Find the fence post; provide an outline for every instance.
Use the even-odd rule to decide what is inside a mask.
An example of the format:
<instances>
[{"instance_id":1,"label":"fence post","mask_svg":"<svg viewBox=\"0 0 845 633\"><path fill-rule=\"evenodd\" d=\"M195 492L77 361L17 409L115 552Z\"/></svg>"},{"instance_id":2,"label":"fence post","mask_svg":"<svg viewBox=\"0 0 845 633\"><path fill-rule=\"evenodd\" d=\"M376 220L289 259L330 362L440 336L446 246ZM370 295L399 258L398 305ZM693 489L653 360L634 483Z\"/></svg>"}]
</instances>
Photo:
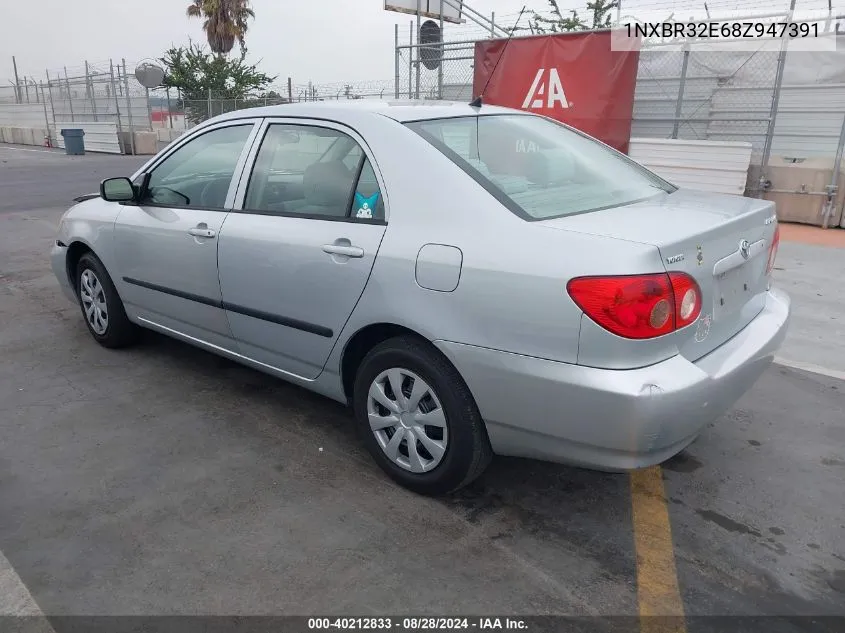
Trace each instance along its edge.
<instances>
[{"instance_id":1,"label":"fence post","mask_svg":"<svg viewBox=\"0 0 845 633\"><path fill-rule=\"evenodd\" d=\"M758 183L758 196L762 196L762 192L770 186L768 178L768 164L770 157L781 90L788 47L789 37L783 37L778 57L776 73L765 141L761 159L760 176ZM797 0L791 0L786 23L791 23Z\"/></svg>"},{"instance_id":2,"label":"fence post","mask_svg":"<svg viewBox=\"0 0 845 633\"><path fill-rule=\"evenodd\" d=\"M118 97L118 90L115 84L114 65L112 60L110 58L110 91L114 98L116 110L115 111L115 116L120 142L120 146L124 154L126 154L126 149L123 134L123 130Z\"/></svg>"},{"instance_id":3,"label":"fence post","mask_svg":"<svg viewBox=\"0 0 845 633\"><path fill-rule=\"evenodd\" d=\"M293 103L292 94L292 78L288 77L287 81L288 95L288 99L289 103Z\"/></svg>"},{"instance_id":4,"label":"fence post","mask_svg":"<svg viewBox=\"0 0 845 633\"><path fill-rule=\"evenodd\" d=\"M438 66L438 99L443 100L443 82L444 78L443 73L443 66L445 54L445 43L442 36L444 24L443 16L444 4L444 0L440 0L440 16L439 20L440 36L440 58Z\"/></svg>"},{"instance_id":5,"label":"fence post","mask_svg":"<svg viewBox=\"0 0 845 633\"><path fill-rule=\"evenodd\" d=\"M685 42L684 47L681 74L679 82L678 97L677 95L672 136L671 138L676 139L678 138L680 124L683 104L690 52L690 46L688 42Z\"/></svg>"},{"instance_id":6,"label":"fence post","mask_svg":"<svg viewBox=\"0 0 845 633\"><path fill-rule=\"evenodd\" d=\"M838 181L843 155L843 150L845 150L845 116L843 116L843 123L839 135L837 151L834 162L831 184L827 188L828 202L825 208L823 222L823 228L828 228L829 218L833 213L835 208L838 190ZM845 217L842 218L839 226L845 229Z\"/></svg>"},{"instance_id":7,"label":"fence post","mask_svg":"<svg viewBox=\"0 0 845 633\"><path fill-rule=\"evenodd\" d=\"M212 116L212 90L210 87L208 90L207 113L207 117L209 120Z\"/></svg>"},{"instance_id":8,"label":"fence post","mask_svg":"<svg viewBox=\"0 0 845 633\"><path fill-rule=\"evenodd\" d=\"M42 81L40 85L41 93L41 101L43 105L45 120L47 139L50 140L50 144L52 144L51 138L52 136L50 128L50 124L48 112L47 107L46 98L44 94L44 86Z\"/></svg>"},{"instance_id":9,"label":"fence post","mask_svg":"<svg viewBox=\"0 0 845 633\"><path fill-rule=\"evenodd\" d=\"M148 119L148 123L150 131L154 130L153 126L153 122L152 111L150 100L150 89L145 86L145 92L147 108Z\"/></svg>"},{"instance_id":10,"label":"fence post","mask_svg":"<svg viewBox=\"0 0 845 633\"><path fill-rule=\"evenodd\" d=\"M53 116L53 127L50 131L51 137L51 143L52 141L52 136L55 135L57 141L58 131L56 123L56 115L55 108L52 95L52 88L51 81L49 77L49 71L45 69L45 72L47 79L48 90L50 106L50 110Z\"/></svg>"},{"instance_id":11,"label":"fence post","mask_svg":"<svg viewBox=\"0 0 845 633\"><path fill-rule=\"evenodd\" d=\"M413 43L413 21L411 21L409 28L409 64L408 87L408 99L413 99L413 58L414 54Z\"/></svg>"},{"instance_id":12,"label":"fence post","mask_svg":"<svg viewBox=\"0 0 845 633\"><path fill-rule=\"evenodd\" d=\"M125 58L122 59L123 67L123 79L126 93L127 111L129 129L130 145L132 150L132 154L136 155L136 148L134 138L134 126L131 108L132 107L131 100L126 62Z\"/></svg>"},{"instance_id":13,"label":"fence post","mask_svg":"<svg viewBox=\"0 0 845 633\"><path fill-rule=\"evenodd\" d=\"M95 91L94 86L93 79L90 75L89 70L89 66L87 60L85 62L86 84L86 90L90 99L92 108L92 112L95 122L99 120L98 117L95 96Z\"/></svg>"},{"instance_id":14,"label":"fence post","mask_svg":"<svg viewBox=\"0 0 845 633\"><path fill-rule=\"evenodd\" d=\"M67 70L65 65L64 71L66 83L66 87L69 107L70 111L71 119L72 122L75 122L75 118L74 113L72 101L73 101L71 91Z\"/></svg>"},{"instance_id":15,"label":"fence post","mask_svg":"<svg viewBox=\"0 0 845 633\"><path fill-rule=\"evenodd\" d=\"M399 99L400 66L399 32L399 26L397 22L395 25L395 51L394 59L395 71L394 75L395 87L395 99Z\"/></svg>"},{"instance_id":16,"label":"fence post","mask_svg":"<svg viewBox=\"0 0 845 633\"><path fill-rule=\"evenodd\" d=\"M416 74L416 80L415 99L419 100L420 96L421 70L420 57L420 48L417 49ZM422 0L417 0L416 31L417 44L419 45L420 41L421 17L421 4Z\"/></svg>"},{"instance_id":17,"label":"fence post","mask_svg":"<svg viewBox=\"0 0 845 633\"><path fill-rule=\"evenodd\" d=\"M91 91L91 87L89 81L89 65L86 59L84 63L85 71L85 88L86 98L90 99Z\"/></svg>"},{"instance_id":18,"label":"fence post","mask_svg":"<svg viewBox=\"0 0 845 633\"><path fill-rule=\"evenodd\" d=\"M12 56L13 68L14 73L15 77L15 95L16 103L20 104L22 100L21 97L17 66L15 56Z\"/></svg>"},{"instance_id":19,"label":"fence post","mask_svg":"<svg viewBox=\"0 0 845 633\"><path fill-rule=\"evenodd\" d=\"M170 95L170 90L169 85L166 89L166 96L168 112L168 125L169 129L173 129L172 110L171 100Z\"/></svg>"}]
</instances>

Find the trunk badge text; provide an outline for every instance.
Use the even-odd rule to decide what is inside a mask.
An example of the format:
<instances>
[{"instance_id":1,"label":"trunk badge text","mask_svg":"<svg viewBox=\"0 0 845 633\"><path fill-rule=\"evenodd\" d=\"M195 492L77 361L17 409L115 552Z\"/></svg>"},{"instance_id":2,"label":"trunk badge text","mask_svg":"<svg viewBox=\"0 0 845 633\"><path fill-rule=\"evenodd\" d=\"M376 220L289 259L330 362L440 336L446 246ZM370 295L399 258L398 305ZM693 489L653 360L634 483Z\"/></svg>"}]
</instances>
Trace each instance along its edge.
<instances>
[{"instance_id":1,"label":"trunk badge text","mask_svg":"<svg viewBox=\"0 0 845 633\"><path fill-rule=\"evenodd\" d=\"M666 258L667 265L668 264L672 264L683 261L685 258L684 254L678 254Z\"/></svg>"},{"instance_id":2,"label":"trunk badge text","mask_svg":"<svg viewBox=\"0 0 845 633\"><path fill-rule=\"evenodd\" d=\"M702 248L701 246L697 246L697 259L698 265L702 264L704 259L703 256Z\"/></svg>"}]
</instances>

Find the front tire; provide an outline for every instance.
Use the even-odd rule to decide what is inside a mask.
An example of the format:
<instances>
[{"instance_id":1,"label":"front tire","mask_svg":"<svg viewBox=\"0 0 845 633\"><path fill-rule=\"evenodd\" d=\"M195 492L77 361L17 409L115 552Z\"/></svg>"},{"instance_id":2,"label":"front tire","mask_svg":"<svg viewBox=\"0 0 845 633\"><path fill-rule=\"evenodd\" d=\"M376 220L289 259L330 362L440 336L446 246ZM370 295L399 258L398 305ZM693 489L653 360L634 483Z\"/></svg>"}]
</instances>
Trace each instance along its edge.
<instances>
[{"instance_id":1,"label":"front tire","mask_svg":"<svg viewBox=\"0 0 845 633\"><path fill-rule=\"evenodd\" d=\"M83 254L78 263L76 273L76 290L85 323L94 339L102 346L113 349L126 347L136 342L140 334L140 329L128 319L122 302L110 277L101 261L91 252Z\"/></svg>"},{"instance_id":2,"label":"front tire","mask_svg":"<svg viewBox=\"0 0 845 633\"><path fill-rule=\"evenodd\" d=\"M353 392L353 409L360 434L371 455L388 476L401 485L417 493L431 496L451 493L469 484L484 472L492 457L492 452L484 423L468 388L455 368L436 349L412 336L399 336L379 344L364 358L357 372Z\"/></svg>"}]
</instances>

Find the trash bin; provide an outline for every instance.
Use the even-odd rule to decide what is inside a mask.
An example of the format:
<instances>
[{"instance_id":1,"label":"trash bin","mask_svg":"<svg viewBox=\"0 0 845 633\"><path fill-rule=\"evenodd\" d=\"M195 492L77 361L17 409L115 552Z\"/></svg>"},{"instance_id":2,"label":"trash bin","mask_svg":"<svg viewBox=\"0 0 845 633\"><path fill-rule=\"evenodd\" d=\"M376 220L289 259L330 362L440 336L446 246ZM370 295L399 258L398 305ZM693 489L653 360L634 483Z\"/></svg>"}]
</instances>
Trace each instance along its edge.
<instances>
[{"instance_id":1,"label":"trash bin","mask_svg":"<svg viewBox=\"0 0 845 633\"><path fill-rule=\"evenodd\" d=\"M66 154L69 155L85 155L84 136L84 130L80 129L62 129L61 134L64 139Z\"/></svg>"}]
</instances>

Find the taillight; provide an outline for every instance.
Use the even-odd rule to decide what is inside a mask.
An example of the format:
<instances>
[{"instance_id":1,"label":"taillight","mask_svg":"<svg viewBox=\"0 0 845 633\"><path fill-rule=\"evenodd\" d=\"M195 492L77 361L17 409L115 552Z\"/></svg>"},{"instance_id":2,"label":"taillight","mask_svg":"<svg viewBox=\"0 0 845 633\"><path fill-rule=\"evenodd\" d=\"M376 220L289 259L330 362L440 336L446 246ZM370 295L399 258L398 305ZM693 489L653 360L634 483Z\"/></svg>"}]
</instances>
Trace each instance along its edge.
<instances>
[{"instance_id":1,"label":"taillight","mask_svg":"<svg viewBox=\"0 0 845 633\"><path fill-rule=\"evenodd\" d=\"M612 333L629 339L648 339L664 335L693 323L701 313L702 301L700 288L693 278L685 273L673 272L659 274L600 277L582 277L571 280L567 285L567 291L577 305L594 321Z\"/></svg>"},{"instance_id":2,"label":"taillight","mask_svg":"<svg viewBox=\"0 0 845 633\"><path fill-rule=\"evenodd\" d=\"M673 290L675 305L675 329L679 329L687 326L694 322L700 314L702 306L702 300L700 288L695 280L690 276L684 273L676 272L670 272L669 276Z\"/></svg>"},{"instance_id":3,"label":"taillight","mask_svg":"<svg viewBox=\"0 0 845 633\"><path fill-rule=\"evenodd\" d=\"M776 225L774 236L769 251L768 261L766 271L766 275L770 275L774 267L779 246L780 234L780 229L779 225Z\"/></svg>"}]
</instances>

